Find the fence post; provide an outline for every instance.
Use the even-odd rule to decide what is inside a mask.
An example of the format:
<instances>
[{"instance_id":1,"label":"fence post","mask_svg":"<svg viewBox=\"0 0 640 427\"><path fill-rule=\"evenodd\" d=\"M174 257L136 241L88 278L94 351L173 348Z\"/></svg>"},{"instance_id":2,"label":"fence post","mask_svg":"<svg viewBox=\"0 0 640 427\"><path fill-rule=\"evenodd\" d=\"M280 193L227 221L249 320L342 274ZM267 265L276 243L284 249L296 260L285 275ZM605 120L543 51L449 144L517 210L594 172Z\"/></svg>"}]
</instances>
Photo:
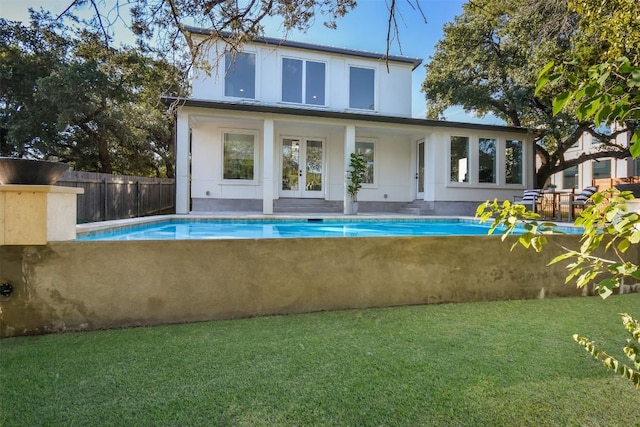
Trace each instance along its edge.
<instances>
[{"instance_id":1,"label":"fence post","mask_svg":"<svg viewBox=\"0 0 640 427\"><path fill-rule=\"evenodd\" d=\"M136 183L136 217L140 217L141 215L141 185L139 180L137 180Z\"/></svg>"},{"instance_id":2,"label":"fence post","mask_svg":"<svg viewBox=\"0 0 640 427\"><path fill-rule=\"evenodd\" d=\"M103 193L104 197L103 204L103 210L104 214L102 220L105 221L108 219L107 213L108 201L108 179L105 177L103 180Z\"/></svg>"}]
</instances>

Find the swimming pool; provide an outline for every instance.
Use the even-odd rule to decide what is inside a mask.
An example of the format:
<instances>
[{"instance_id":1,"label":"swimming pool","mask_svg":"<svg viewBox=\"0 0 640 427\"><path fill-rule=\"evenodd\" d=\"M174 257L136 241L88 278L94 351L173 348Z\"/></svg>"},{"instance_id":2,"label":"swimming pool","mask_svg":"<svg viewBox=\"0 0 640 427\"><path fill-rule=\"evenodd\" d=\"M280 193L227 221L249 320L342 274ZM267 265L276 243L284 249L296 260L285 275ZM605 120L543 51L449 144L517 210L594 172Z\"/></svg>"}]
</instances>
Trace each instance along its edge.
<instances>
[{"instance_id":1,"label":"swimming pool","mask_svg":"<svg viewBox=\"0 0 640 427\"><path fill-rule=\"evenodd\" d=\"M198 220L176 219L83 234L78 236L77 241L130 240L190 240L213 239L271 239L294 238L371 237L426 236L459 236L486 235L490 227L489 223L482 224L477 221L462 219L432 219L410 220L403 219L387 220L357 220L315 219L285 220ZM572 233L578 232L576 228L563 227L557 231Z\"/></svg>"},{"instance_id":2,"label":"swimming pool","mask_svg":"<svg viewBox=\"0 0 640 427\"><path fill-rule=\"evenodd\" d=\"M82 241L64 241L32 246L5 245L0 252L3 278L21 291L13 293L11 303L3 306L0 337L48 332L176 323L355 308L454 302L486 301L580 295L582 290L564 284L566 269L564 264L546 265L561 252L559 247L580 248L580 235L549 236L550 243L543 253L523 250L509 251L517 236L509 237L505 243L499 236L485 236L486 228L471 219L454 219L453 223L476 235L416 235L361 238L282 238L283 230L301 226L306 220L299 218L228 218L215 220L172 215L77 225L80 235L102 229L111 231L79 237ZM332 217L308 223L351 237L353 228L364 227L371 231L430 227L449 234L452 221L425 218L388 220ZM247 222L252 226L278 233L280 238L229 237L229 232ZM196 229L213 223L223 227L224 234L198 236ZM157 228L167 241L143 232L141 222L148 223L147 229ZM638 251L631 247L625 256L638 260ZM113 226L127 229L117 231Z\"/></svg>"}]
</instances>

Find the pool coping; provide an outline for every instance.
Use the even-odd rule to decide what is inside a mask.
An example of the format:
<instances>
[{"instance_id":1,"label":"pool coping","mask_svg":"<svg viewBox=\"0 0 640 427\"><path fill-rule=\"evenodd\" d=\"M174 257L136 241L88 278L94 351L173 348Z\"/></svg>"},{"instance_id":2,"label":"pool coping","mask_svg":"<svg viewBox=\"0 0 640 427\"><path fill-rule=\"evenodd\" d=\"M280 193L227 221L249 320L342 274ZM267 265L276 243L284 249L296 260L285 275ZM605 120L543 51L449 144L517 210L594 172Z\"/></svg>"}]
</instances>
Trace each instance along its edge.
<instances>
[{"instance_id":1,"label":"pool coping","mask_svg":"<svg viewBox=\"0 0 640 427\"><path fill-rule=\"evenodd\" d=\"M350 215L326 213L318 214L278 214L270 215L251 213L242 214L237 212L230 214L172 214L123 219L81 224L76 225L76 233L78 237L97 233L108 230L121 230L161 222L177 220L190 221L201 221L216 220L233 222L240 221L268 221L272 222L285 221L302 221L316 219L326 221L354 222L371 221L398 221L425 222L443 220L456 220L462 222L479 222L479 218L468 216L424 216L389 214L366 214ZM572 223L557 223L561 227L577 227Z\"/></svg>"}]
</instances>

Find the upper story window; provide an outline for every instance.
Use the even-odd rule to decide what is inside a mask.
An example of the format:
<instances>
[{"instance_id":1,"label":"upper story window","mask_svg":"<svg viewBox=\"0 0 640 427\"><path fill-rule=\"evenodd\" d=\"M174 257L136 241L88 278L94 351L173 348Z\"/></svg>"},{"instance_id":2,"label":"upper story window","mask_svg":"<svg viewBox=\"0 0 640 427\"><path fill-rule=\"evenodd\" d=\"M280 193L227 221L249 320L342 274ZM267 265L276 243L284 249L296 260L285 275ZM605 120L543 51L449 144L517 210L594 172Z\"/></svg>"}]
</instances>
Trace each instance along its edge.
<instances>
[{"instance_id":1,"label":"upper story window","mask_svg":"<svg viewBox=\"0 0 640 427\"><path fill-rule=\"evenodd\" d=\"M603 122L599 126L595 128L595 131L602 135L612 136L611 135L612 131L611 126ZM591 136L591 144L595 146L601 144L601 141L593 136Z\"/></svg>"},{"instance_id":2,"label":"upper story window","mask_svg":"<svg viewBox=\"0 0 640 427\"><path fill-rule=\"evenodd\" d=\"M352 66L351 65L349 73L349 107L356 109L375 110L375 70L370 68L364 68Z\"/></svg>"},{"instance_id":3,"label":"upper story window","mask_svg":"<svg viewBox=\"0 0 640 427\"><path fill-rule=\"evenodd\" d=\"M321 62L298 60L300 59L283 58L282 63L282 102L302 103L312 105L325 105L325 64Z\"/></svg>"},{"instance_id":4,"label":"upper story window","mask_svg":"<svg viewBox=\"0 0 640 427\"><path fill-rule=\"evenodd\" d=\"M611 178L611 159L601 160L592 162L592 179L596 179Z\"/></svg>"},{"instance_id":5,"label":"upper story window","mask_svg":"<svg viewBox=\"0 0 640 427\"><path fill-rule=\"evenodd\" d=\"M255 99L256 75L256 55L253 53L240 52L236 53L225 53L225 96L241 98Z\"/></svg>"},{"instance_id":6,"label":"upper story window","mask_svg":"<svg viewBox=\"0 0 640 427\"><path fill-rule=\"evenodd\" d=\"M523 184L523 142L520 140L506 140L505 157L505 170L506 184Z\"/></svg>"},{"instance_id":7,"label":"upper story window","mask_svg":"<svg viewBox=\"0 0 640 427\"><path fill-rule=\"evenodd\" d=\"M568 168L562 171L562 188L567 189L574 189L578 188L579 180L579 170L577 165Z\"/></svg>"},{"instance_id":8,"label":"upper story window","mask_svg":"<svg viewBox=\"0 0 640 427\"><path fill-rule=\"evenodd\" d=\"M450 154L450 182L469 182L469 137L453 136L451 137Z\"/></svg>"}]
</instances>

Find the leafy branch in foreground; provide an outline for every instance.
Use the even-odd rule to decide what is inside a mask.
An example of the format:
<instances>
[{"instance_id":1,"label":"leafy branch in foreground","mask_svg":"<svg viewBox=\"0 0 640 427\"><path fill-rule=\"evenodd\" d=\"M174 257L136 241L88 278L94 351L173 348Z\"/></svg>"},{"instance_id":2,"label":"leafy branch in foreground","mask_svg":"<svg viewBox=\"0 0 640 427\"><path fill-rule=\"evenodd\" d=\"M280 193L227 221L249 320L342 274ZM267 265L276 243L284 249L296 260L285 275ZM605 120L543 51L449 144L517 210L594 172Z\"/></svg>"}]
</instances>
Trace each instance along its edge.
<instances>
[{"instance_id":1,"label":"leafy branch in foreground","mask_svg":"<svg viewBox=\"0 0 640 427\"><path fill-rule=\"evenodd\" d=\"M537 253L541 251L543 245L547 243L545 235L551 233L555 224L548 222L539 222L540 217L537 213L527 210L524 205L514 204L506 200L500 204L497 199L492 202L488 201L478 207L476 213L476 217L480 218L480 223L485 222L493 218L494 220L487 234L494 234L496 230L502 231L502 242L510 235L514 234L518 231L517 226L524 228L524 233L520 234L518 240L512 245L511 250L520 244L526 248L533 247Z\"/></svg>"},{"instance_id":2,"label":"leafy branch in foreground","mask_svg":"<svg viewBox=\"0 0 640 427\"><path fill-rule=\"evenodd\" d=\"M592 196L590 205L586 206L582 213L575 221L575 225L584 228L580 241L582 245L577 249L571 249L556 243L565 251L551 260L549 265L568 260L572 262L566 266L569 271L565 284L576 279L576 285L580 288L600 279L594 286L600 296L606 298L628 278L640 280L640 267L625 259L624 255L631 246L640 242L640 214L630 210L627 201L634 198L632 192L620 192L613 189L596 193ZM540 222L540 217L536 213L526 210L524 206L512 204L507 200L501 203L487 201L478 207L476 214L482 223L494 219L488 234L492 234L497 230L501 230L503 240L509 235L524 230L512 247L520 245L526 248L531 247L539 253L547 242L547 235L554 233L555 222ZM599 251L602 245L604 251Z\"/></svg>"},{"instance_id":3,"label":"leafy branch in foreground","mask_svg":"<svg viewBox=\"0 0 640 427\"><path fill-rule=\"evenodd\" d=\"M636 389L640 389L640 323L628 314L621 314L624 328L632 337L627 339L627 344L623 349L624 353L631 361L634 367L632 368L619 362L616 358L611 356L605 352L596 348L595 342L591 341L587 338L574 334L573 338L577 342L588 352L603 363L605 367L614 371L635 384Z\"/></svg>"},{"instance_id":4,"label":"leafy branch in foreground","mask_svg":"<svg viewBox=\"0 0 640 427\"><path fill-rule=\"evenodd\" d=\"M627 123L631 132L630 151L633 157L640 155L640 128L636 125L640 117L640 66L633 64L627 57L621 57L613 62L607 62L591 66L586 72L586 77L581 79L578 71L570 72L569 70L576 67L574 63L556 65L554 62L550 62L540 71L535 92L539 94L545 86L556 82L564 76L573 84L572 88L556 96L553 100L553 114L557 115L571 103L577 103L575 114L580 121L591 120L598 126L604 123L620 126Z\"/></svg>"},{"instance_id":5,"label":"leafy branch in foreground","mask_svg":"<svg viewBox=\"0 0 640 427\"><path fill-rule=\"evenodd\" d=\"M632 245L640 243L640 215L630 209L627 203L634 195L630 192L621 192L613 189L596 193L590 199L591 203L575 221L575 225L583 228L579 250L570 249L557 243L564 252L552 259L549 265L568 260L573 261L566 266L569 271L565 283L575 280L578 287L581 288L600 279L594 286L600 296L604 299L611 295L614 290L623 284L625 278L640 279L640 270L639 266L625 259L624 255ZM521 245L526 248L532 247L537 252L541 252L544 245L548 243L546 235L552 233L556 224L549 222L540 222L540 216L520 205L495 200L485 202L477 208L476 217L480 217L480 222L493 221L488 233L501 232L503 241L510 235L523 231L511 248ZM604 365L630 380L640 389L640 350L633 340L640 342L640 327L637 320L627 314L623 314L623 325L633 338L627 340L628 345L622 350L633 363L634 369L621 363L614 357L597 348L593 341L575 334L574 339L597 359L601 360Z\"/></svg>"}]
</instances>

